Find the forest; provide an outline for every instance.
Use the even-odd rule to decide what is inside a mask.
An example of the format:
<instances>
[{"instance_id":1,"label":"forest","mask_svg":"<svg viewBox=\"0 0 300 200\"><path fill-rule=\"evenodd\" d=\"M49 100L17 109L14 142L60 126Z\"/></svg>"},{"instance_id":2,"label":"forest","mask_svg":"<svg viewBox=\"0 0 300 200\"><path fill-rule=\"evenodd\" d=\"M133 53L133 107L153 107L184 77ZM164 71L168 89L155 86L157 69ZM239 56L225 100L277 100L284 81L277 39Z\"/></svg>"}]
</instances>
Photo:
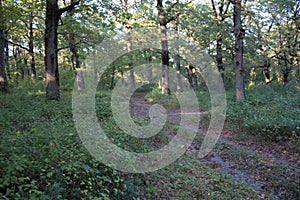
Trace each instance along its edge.
<instances>
[{"instance_id":1,"label":"forest","mask_svg":"<svg viewBox=\"0 0 300 200\"><path fill-rule=\"evenodd\" d=\"M0 0L0 199L209 199L300 199L300 1L295 0L90 0Z\"/></svg>"}]
</instances>

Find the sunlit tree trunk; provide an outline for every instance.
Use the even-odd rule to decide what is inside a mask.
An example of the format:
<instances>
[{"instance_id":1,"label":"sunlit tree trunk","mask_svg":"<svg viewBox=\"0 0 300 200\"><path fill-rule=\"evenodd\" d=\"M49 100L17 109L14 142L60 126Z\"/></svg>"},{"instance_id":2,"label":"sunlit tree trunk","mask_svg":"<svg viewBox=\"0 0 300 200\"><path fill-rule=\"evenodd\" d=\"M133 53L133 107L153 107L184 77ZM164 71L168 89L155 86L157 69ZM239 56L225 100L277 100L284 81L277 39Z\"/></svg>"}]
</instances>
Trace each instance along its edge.
<instances>
[{"instance_id":1,"label":"sunlit tree trunk","mask_svg":"<svg viewBox=\"0 0 300 200\"><path fill-rule=\"evenodd\" d=\"M59 78L58 63L57 50L58 41L57 37L58 21L60 16L59 14L59 10L57 0L47 0L46 7L46 18L45 41L45 58L46 80L46 97L49 99L54 100L58 100L60 99Z\"/></svg>"},{"instance_id":2,"label":"sunlit tree trunk","mask_svg":"<svg viewBox=\"0 0 300 200\"><path fill-rule=\"evenodd\" d=\"M243 39L244 31L242 27L241 16L241 1L243 0L235 0L234 3L234 25L235 45L235 54L236 52L235 59L235 69L236 89L236 100L239 101L245 98L244 83L244 79L243 58Z\"/></svg>"},{"instance_id":3,"label":"sunlit tree trunk","mask_svg":"<svg viewBox=\"0 0 300 200\"><path fill-rule=\"evenodd\" d=\"M72 9L79 4L79 1L70 3L71 5L61 9L59 9L58 4L58 0L47 0L46 5L46 18L45 25L46 23L45 35L45 58L46 80L46 97L51 100L59 100L60 98L59 72L58 69L58 54L57 56L58 46L57 48L58 42L57 36L58 22L61 14Z\"/></svg>"}]
</instances>

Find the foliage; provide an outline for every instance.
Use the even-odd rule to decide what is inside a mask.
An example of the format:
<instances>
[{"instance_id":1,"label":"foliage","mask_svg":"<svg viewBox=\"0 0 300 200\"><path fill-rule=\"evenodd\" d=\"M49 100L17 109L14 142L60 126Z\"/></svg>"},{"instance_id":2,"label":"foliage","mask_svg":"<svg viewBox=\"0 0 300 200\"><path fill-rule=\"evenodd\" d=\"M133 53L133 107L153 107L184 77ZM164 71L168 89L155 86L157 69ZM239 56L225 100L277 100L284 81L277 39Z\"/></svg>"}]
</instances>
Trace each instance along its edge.
<instances>
[{"instance_id":1,"label":"foliage","mask_svg":"<svg viewBox=\"0 0 300 200\"><path fill-rule=\"evenodd\" d=\"M92 157L88 153L81 143L74 126L72 116L70 95L62 95L62 102L45 101L43 94L40 90L34 91L22 90L25 88L20 86L20 90L15 89L13 93L5 96L1 96L1 115L0 119L1 129L1 141L0 172L1 176L0 181L0 190L1 196L12 199L80 199L78 198L118 199L122 197L127 189L119 173L101 164ZM18 103L22 101L22 106Z\"/></svg>"},{"instance_id":2,"label":"foliage","mask_svg":"<svg viewBox=\"0 0 300 200\"><path fill-rule=\"evenodd\" d=\"M72 116L70 91L68 87L62 90L62 97L60 102L45 100L43 89L44 81L35 81L29 79L20 84L9 94L0 97L1 116L0 120L1 124L0 185L0 194L3 198L20 199L129 199L140 197L153 199L157 196L166 196L180 198L187 198L192 196L196 198L218 198L225 194L229 199L234 195L257 198L257 194L250 188L242 184L234 182L230 177L226 177L202 165L189 156L185 156L174 164L162 170L146 175L123 174L105 166L91 157L81 143L74 126ZM147 140L130 137L120 129L116 125L111 114L110 105L110 91L98 91L96 97L96 111L100 124L114 143L124 149L137 152L146 152L161 148L161 145L165 145L168 141L165 135L161 134ZM171 132L176 131L177 127L169 123L164 126L163 132ZM148 123L147 119L135 119L136 123L143 125ZM69 82L63 82L66 86Z\"/></svg>"},{"instance_id":3,"label":"foliage","mask_svg":"<svg viewBox=\"0 0 300 200\"><path fill-rule=\"evenodd\" d=\"M285 140L296 136L299 137L300 131L300 122L299 97L300 93L299 89L293 86L271 85L273 86L256 86L247 90L247 100L240 102L235 102L232 97L232 94L229 95L227 114L227 118L230 122L251 130L252 133L261 134L265 135L274 140Z\"/></svg>"}]
</instances>

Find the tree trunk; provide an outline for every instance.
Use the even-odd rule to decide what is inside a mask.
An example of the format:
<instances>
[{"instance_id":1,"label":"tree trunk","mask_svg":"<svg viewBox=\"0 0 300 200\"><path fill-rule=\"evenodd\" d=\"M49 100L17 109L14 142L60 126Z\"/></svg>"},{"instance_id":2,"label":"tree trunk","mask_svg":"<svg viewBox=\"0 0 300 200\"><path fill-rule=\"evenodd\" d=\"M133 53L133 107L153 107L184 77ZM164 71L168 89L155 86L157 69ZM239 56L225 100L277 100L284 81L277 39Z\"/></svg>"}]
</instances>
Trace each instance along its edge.
<instances>
[{"instance_id":1,"label":"tree trunk","mask_svg":"<svg viewBox=\"0 0 300 200\"><path fill-rule=\"evenodd\" d=\"M243 38L244 30L242 29L241 14L241 1L243 0L235 0L234 5L234 25L235 45L235 54L236 52L235 59L235 68L236 88L236 100L239 101L245 98L244 85L244 78L243 59Z\"/></svg>"},{"instance_id":2,"label":"tree trunk","mask_svg":"<svg viewBox=\"0 0 300 200\"><path fill-rule=\"evenodd\" d=\"M166 94L170 95L171 94L169 86L169 57L168 44L166 20L164 15L163 12L163 7L162 0L157 0L157 5L159 22L160 26L161 33L161 37L162 57L162 82L161 86L162 90L162 94Z\"/></svg>"},{"instance_id":3,"label":"tree trunk","mask_svg":"<svg viewBox=\"0 0 300 200\"><path fill-rule=\"evenodd\" d=\"M220 30L221 27L220 26L227 16L226 15L228 11L230 3L230 0L227 0L225 4L224 0L219 1L219 5L217 7L214 0L211 0L211 3L214 16L215 22L217 26L218 30ZM222 53L223 37L222 31L218 31L217 36L217 42L216 46L217 60L218 71L220 72L221 76L221 80L219 86L221 91L223 91L224 75L224 69Z\"/></svg>"},{"instance_id":4,"label":"tree trunk","mask_svg":"<svg viewBox=\"0 0 300 200\"><path fill-rule=\"evenodd\" d=\"M268 60L266 60L264 65L263 68L263 72L265 79L265 81L266 85L270 84L272 81L273 80L270 73L270 61Z\"/></svg>"},{"instance_id":5,"label":"tree trunk","mask_svg":"<svg viewBox=\"0 0 300 200\"><path fill-rule=\"evenodd\" d=\"M75 44L75 38L73 33L71 33L70 36L69 48L70 52L70 56L72 68L74 70L76 78L77 88L78 91L81 91L85 89L85 85L84 78L80 65L78 59L77 46Z\"/></svg>"},{"instance_id":6,"label":"tree trunk","mask_svg":"<svg viewBox=\"0 0 300 200\"><path fill-rule=\"evenodd\" d=\"M145 58L147 62L147 63L151 63L152 62L152 58L151 51L150 48L148 52L146 49L145 54ZM153 76L152 69L151 67L150 67L147 72L148 81L151 82Z\"/></svg>"},{"instance_id":7,"label":"tree trunk","mask_svg":"<svg viewBox=\"0 0 300 200\"><path fill-rule=\"evenodd\" d=\"M177 87L177 92L181 93L183 91L182 88L181 72L180 53L179 45L176 46L177 55L175 56L176 62L176 71ZM177 40L179 40L179 18L177 18L176 25L177 32L176 39Z\"/></svg>"},{"instance_id":8,"label":"tree trunk","mask_svg":"<svg viewBox=\"0 0 300 200\"><path fill-rule=\"evenodd\" d=\"M178 54L176 56L176 71L177 87L177 92L181 93L183 91L182 88L181 72L181 67L180 58L179 51Z\"/></svg>"},{"instance_id":9,"label":"tree trunk","mask_svg":"<svg viewBox=\"0 0 300 200\"><path fill-rule=\"evenodd\" d=\"M58 64L57 47L58 43L57 36L58 21L60 16L59 14L59 10L57 0L47 0L46 7L46 16L45 43L45 57L46 79L46 97L51 100L59 100L60 98L60 92Z\"/></svg>"},{"instance_id":10,"label":"tree trunk","mask_svg":"<svg viewBox=\"0 0 300 200\"><path fill-rule=\"evenodd\" d=\"M50 100L60 100L60 92L58 64L58 58L57 51L58 51L57 44L58 46L57 36L58 22L61 14L67 11L72 10L75 6L79 4L79 1L75 2L72 1L70 5L64 8L59 9L58 4L58 0L47 0L46 5L46 18L45 25L46 23L45 35L45 58L46 80L46 97Z\"/></svg>"},{"instance_id":11,"label":"tree trunk","mask_svg":"<svg viewBox=\"0 0 300 200\"><path fill-rule=\"evenodd\" d=\"M218 71L220 72L222 81L224 82L224 69L225 71L223 63L222 48L223 38L223 34L220 32L218 32L217 37L217 61Z\"/></svg>"},{"instance_id":12,"label":"tree trunk","mask_svg":"<svg viewBox=\"0 0 300 200\"><path fill-rule=\"evenodd\" d=\"M115 67L113 64L112 68L111 79L110 88L112 91L114 87L115 75Z\"/></svg>"},{"instance_id":13,"label":"tree trunk","mask_svg":"<svg viewBox=\"0 0 300 200\"><path fill-rule=\"evenodd\" d=\"M10 70L9 57L9 50L10 52L9 47L7 40L5 40L4 48L5 50L4 55L5 53L4 64L6 68L6 71L8 79L11 79L12 78ZM8 31L5 31L5 36L6 36Z\"/></svg>"},{"instance_id":14,"label":"tree trunk","mask_svg":"<svg viewBox=\"0 0 300 200\"><path fill-rule=\"evenodd\" d=\"M166 94L170 95L169 82L169 60L168 43L167 34L166 25L162 25L160 26L161 32L161 37L162 55L162 94Z\"/></svg>"},{"instance_id":15,"label":"tree trunk","mask_svg":"<svg viewBox=\"0 0 300 200\"><path fill-rule=\"evenodd\" d=\"M124 23L127 36L127 49L129 54L132 49L132 44L130 32L131 27L129 22L130 18L129 8L128 1L129 0L122 0L119 2L121 2L123 9L124 14L125 12L126 17ZM129 76L130 86L131 90L135 90L136 85L135 84L135 80L134 71L132 68L130 71L130 78ZM129 66L130 67L132 67L130 63Z\"/></svg>"},{"instance_id":16,"label":"tree trunk","mask_svg":"<svg viewBox=\"0 0 300 200\"><path fill-rule=\"evenodd\" d=\"M5 64L4 59L5 61L4 54L5 39L4 26L4 22L2 9L2 0L0 0L0 7L1 11L0 18L0 91L2 91L6 90L7 86L7 82L5 70Z\"/></svg>"},{"instance_id":17,"label":"tree trunk","mask_svg":"<svg viewBox=\"0 0 300 200\"><path fill-rule=\"evenodd\" d=\"M34 40L33 27L33 13L31 12L29 28L29 47L30 61L31 73L32 71L31 75L32 77L36 77L36 71L35 62L34 49L33 38Z\"/></svg>"},{"instance_id":18,"label":"tree trunk","mask_svg":"<svg viewBox=\"0 0 300 200\"><path fill-rule=\"evenodd\" d=\"M70 33L69 36L69 45L70 57L72 68L72 69L75 73L75 78L77 85L77 91L81 91L85 89L85 85L84 78L78 58L79 58L78 51L77 53L77 48L76 44L75 37L74 33ZM66 13L72 18L70 19L73 19L73 14L72 10L71 10ZM71 0L71 3L75 3L75 0Z\"/></svg>"}]
</instances>

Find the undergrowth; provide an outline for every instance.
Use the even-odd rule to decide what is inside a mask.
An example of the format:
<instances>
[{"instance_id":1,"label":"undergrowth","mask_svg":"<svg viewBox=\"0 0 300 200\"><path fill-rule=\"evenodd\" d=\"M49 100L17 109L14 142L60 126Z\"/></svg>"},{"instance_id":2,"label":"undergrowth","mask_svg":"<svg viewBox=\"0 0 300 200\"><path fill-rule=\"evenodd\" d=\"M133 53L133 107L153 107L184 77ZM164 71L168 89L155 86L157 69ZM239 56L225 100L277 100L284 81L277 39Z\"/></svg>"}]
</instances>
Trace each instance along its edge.
<instances>
[{"instance_id":1,"label":"undergrowth","mask_svg":"<svg viewBox=\"0 0 300 200\"><path fill-rule=\"evenodd\" d=\"M232 92L228 92L228 98L227 119L230 123L241 127L248 132L252 134L257 134L261 136L265 136L272 140L282 141L287 140L298 140L300 136L300 106L299 102L300 92L298 88L292 86L276 85L269 86L257 86L246 90L246 99L237 103L234 99L234 95Z\"/></svg>"},{"instance_id":2,"label":"undergrowth","mask_svg":"<svg viewBox=\"0 0 300 200\"><path fill-rule=\"evenodd\" d=\"M112 169L101 163L91 156L82 143L75 129L72 112L71 82L66 82L62 87L61 102L45 100L44 86L45 82L41 80L27 80L17 86L11 88L9 93L0 96L0 106L1 110L0 123L1 136L0 150L0 198L13 199L137 199L141 197L148 199L159 198L194 198L217 199L223 197L230 199L235 197L240 198L258 198L257 194L249 187L222 175L192 159L185 156L172 165L155 172L143 175L127 174ZM107 134L116 145L129 151L142 152L148 152L160 148L168 142L164 134L160 134L147 140L130 137L115 125L110 108L110 92L99 92L96 96L96 112L100 125L104 127ZM136 124L147 125L147 120L136 119ZM169 124L162 131L175 131L174 127ZM205 93L198 94L206 99ZM209 105L204 99L202 104Z\"/></svg>"}]
</instances>

